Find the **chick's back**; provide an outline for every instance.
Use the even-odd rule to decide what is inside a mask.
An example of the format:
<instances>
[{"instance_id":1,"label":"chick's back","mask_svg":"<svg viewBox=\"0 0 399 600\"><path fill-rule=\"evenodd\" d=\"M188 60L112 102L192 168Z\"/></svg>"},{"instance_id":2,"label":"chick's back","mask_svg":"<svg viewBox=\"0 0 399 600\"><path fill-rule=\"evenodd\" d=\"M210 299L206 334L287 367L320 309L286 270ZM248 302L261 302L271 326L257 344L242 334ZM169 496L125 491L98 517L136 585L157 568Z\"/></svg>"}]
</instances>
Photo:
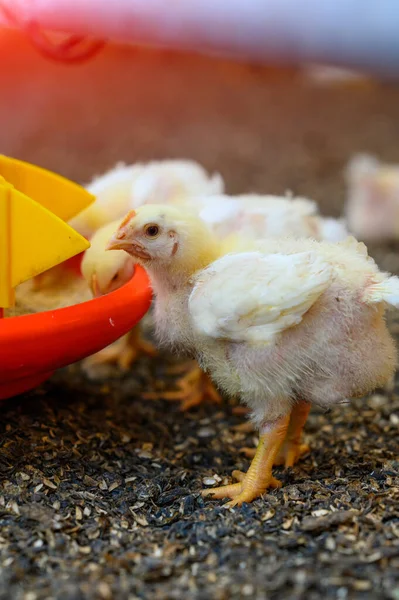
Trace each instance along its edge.
<instances>
[{"instance_id":1,"label":"chick's back","mask_svg":"<svg viewBox=\"0 0 399 600\"><path fill-rule=\"evenodd\" d=\"M265 402L271 418L280 416L283 405L288 405L298 397L323 406L327 406L354 397L360 396L389 381L396 364L396 349L384 321L385 301L390 285L397 286L397 281L380 272L374 261L368 256L365 246L352 238L338 244L319 243L312 240L274 239L250 244L267 255L278 253L285 255L304 253L315 253L319 259L330 265L331 273L329 284L297 322L278 332L272 340L239 343L233 336L224 335L223 339L215 340L210 337L200 337L199 345L204 366L213 372L218 383L230 394L240 394L255 412L255 418L261 422L265 414ZM216 303L219 321L228 327L232 316L231 297L247 301L251 281L245 279L245 268L223 293L229 295L227 313L223 318L222 295ZM255 317L259 314L258 307L248 308ZM381 292L373 296L373 286ZM244 318L239 315L235 325ZM268 299L267 287L263 294ZM201 317L206 323L207 314ZM209 290L204 290L205 298ZM279 295L273 290L276 299ZM197 276L203 279L203 273Z\"/></svg>"}]
</instances>

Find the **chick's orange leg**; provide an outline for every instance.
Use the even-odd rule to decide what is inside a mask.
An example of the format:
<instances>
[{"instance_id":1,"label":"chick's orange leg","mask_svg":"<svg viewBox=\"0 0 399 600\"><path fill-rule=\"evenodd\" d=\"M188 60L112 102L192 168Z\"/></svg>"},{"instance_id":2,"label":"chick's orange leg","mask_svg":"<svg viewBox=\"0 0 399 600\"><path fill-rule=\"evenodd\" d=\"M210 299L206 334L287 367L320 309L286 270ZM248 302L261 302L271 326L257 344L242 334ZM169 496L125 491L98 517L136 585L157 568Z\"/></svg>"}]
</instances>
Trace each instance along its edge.
<instances>
[{"instance_id":1,"label":"chick's orange leg","mask_svg":"<svg viewBox=\"0 0 399 600\"><path fill-rule=\"evenodd\" d=\"M147 399L160 399L181 401L181 410L186 411L191 408L200 404L207 399L215 403L220 404L222 399L207 374L202 371L197 364L182 377L177 380L177 386L179 389L175 391L149 392L142 395Z\"/></svg>"},{"instance_id":2,"label":"chick's orange leg","mask_svg":"<svg viewBox=\"0 0 399 600\"><path fill-rule=\"evenodd\" d=\"M153 344L142 337L141 330L139 326L137 326L132 329L128 335L126 344L130 349L136 350L137 354L144 354L149 356L154 357L158 355L158 351Z\"/></svg>"},{"instance_id":3,"label":"chick's orange leg","mask_svg":"<svg viewBox=\"0 0 399 600\"><path fill-rule=\"evenodd\" d=\"M221 499L227 497L232 499L226 506L232 507L241 505L245 502L250 502L262 495L269 487L280 487L281 483L272 476L272 469L275 459L286 434L289 422L289 414L277 420L262 427L262 431L256 452L249 469L246 474L236 471L232 473L239 482L231 485L218 487L203 491L202 495L206 497L211 496L216 499Z\"/></svg>"},{"instance_id":4,"label":"chick's orange leg","mask_svg":"<svg viewBox=\"0 0 399 600\"><path fill-rule=\"evenodd\" d=\"M307 419L310 409L310 404L304 401L298 401L291 412L289 425L285 439L276 457L274 464L276 466L292 467L305 453L309 452L310 448L307 444L301 444L302 431ZM239 450L247 457L251 458L255 456L256 452L256 448L244 447ZM240 430L245 431L244 427Z\"/></svg>"},{"instance_id":5,"label":"chick's orange leg","mask_svg":"<svg viewBox=\"0 0 399 600\"><path fill-rule=\"evenodd\" d=\"M298 401L293 408L290 417L290 421L285 439L276 457L274 464L286 466L286 468L291 467L300 459L303 454L307 453L310 449L308 445L301 443L302 432L310 411L310 403L303 401Z\"/></svg>"},{"instance_id":6,"label":"chick's orange leg","mask_svg":"<svg viewBox=\"0 0 399 600\"><path fill-rule=\"evenodd\" d=\"M165 371L167 375L176 375L187 374L187 373L192 371L193 367L193 360L190 359L190 360L182 362L179 362L171 365L166 368Z\"/></svg>"}]
</instances>

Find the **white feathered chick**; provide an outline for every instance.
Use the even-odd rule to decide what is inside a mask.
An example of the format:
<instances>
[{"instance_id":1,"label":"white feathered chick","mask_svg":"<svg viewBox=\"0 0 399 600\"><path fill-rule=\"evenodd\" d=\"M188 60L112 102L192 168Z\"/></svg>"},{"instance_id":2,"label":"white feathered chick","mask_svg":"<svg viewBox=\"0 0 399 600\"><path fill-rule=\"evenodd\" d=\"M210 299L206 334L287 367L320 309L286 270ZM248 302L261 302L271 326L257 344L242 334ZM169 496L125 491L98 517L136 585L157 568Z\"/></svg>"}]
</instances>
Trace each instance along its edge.
<instances>
[{"instance_id":1,"label":"white feathered chick","mask_svg":"<svg viewBox=\"0 0 399 600\"><path fill-rule=\"evenodd\" d=\"M113 168L101 175L94 178L90 183L86 185L86 189L96 197L95 202L68 222L72 227L87 239L91 239L96 230L117 219L121 219L132 208L156 201L160 203L169 203L185 201L191 196L203 194L221 194L224 190L224 181L220 174L209 175L203 167L194 161L188 160L163 160L129 165L120 162ZM34 278L35 289L47 288L59 283L64 273L64 265L59 265Z\"/></svg>"},{"instance_id":2,"label":"white feathered chick","mask_svg":"<svg viewBox=\"0 0 399 600\"><path fill-rule=\"evenodd\" d=\"M157 203L168 203L194 195L222 193L224 189L224 183L222 177L218 174L209 175L202 166L191 160L165 160L127 165L120 163L103 175L95 178L86 188L97 198L94 203L70 221L71 226L83 235L90 239L97 229L116 219L121 219L131 209L152 202L157 198Z\"/></svg>"},{"instance_id":3,"label":"white feathered chick","mask_svg":"<svg viewBox=\"0 0 399 600\"><path fill-rule=\"evenodd\" d=\"M262 239L266 237L276 237L289 235L297 237L308 237L333 241L339 241L349 236L344 223L332 218L324 218L319 215L317 203L306 198L297 198L252 194L232 196L220 194L195 196L174 196L173 204L191 210L209 225L215 235L224 240L235 235L243 235L253 239ZM182 401L182 411L199 404L204 400L210 400L217 403L221 403L221 397L207 376L194 364L189 369L187 374L178 380L179 391L147 392L146 397L153 399L159 398ZM252 449L245 448L241 449L248 455L252 455ZM240 430L249 430L248 426L242 426Z\"/></svg>"},{"instance_id":4,"label":"white feathered chick","mask_svg":"<svg viewBox=\"0 0 399 600\"><path fill-rule=\"evenodd\" d=\"M82 274L90 288L94 298L114 291L129 281L134 273L135 260L123 251L111 253L104 250L112 234L120 223L120 219L108 224L97 231L91 239L91 246L84 254L81 266ZM156 350L148 341L142 338L140 323L134 327L130 333L122 337L118 341L85 360L83 364L85 369L90 368L95 365L116 362L122 370L127 370L134 362L141 352L152 356L156 356Z\"/></svg>"},{"instance_id":5,"label":"white feathered chick","mask_svg":"<svg viewBox=\"0 0 399 600\"><path fill-rule=\"evenodd\" d=\"M375 157L365 154L355 155L349 163L346 172L346 178L348 191L345 210L349 229L357 238L367 241L376 242L385 240L390 241L399 239L399 166L380 163Z\"/></svg>"},{"instance_id":6,"label":"white feathered chick","mask_svg":"<svg viewBox=\"0 0 399 600\"><path fill-rule=\"evenodd\" d=\"M145 206L128 215L110 242L109 249L125 250L149 271L156 296L155 316L159 339L196 357L217 384L229 395L238 395L251 409L253 422L260 428L260 439L256 454L247 473L237 473L238 483L205 491L217 498L231 497L233 506L249 502L264 493L267 488L281 485L272 475L273 464L293 465L304 450L300 443L301 433L311 404L328 407L354 397L360 397L389 380L396 366L396 349L385 323L384 314L387 303L399 307L399 279L379 271L364 246L352 238L337 244L301 239L272 239L251 245L244 241L235 253L226 254L222 244L199 219L175 207Z\"/></svg>"},{"instance_id":7,"label":"white feathered chick","mask_svg":"<svg viewBox=\"0 0 399 600\"><path fill-rule=\"evenodd\" d=\"M201 165L191 160L165 160L163 161L155 161L142 165L135 165L136 173L131 191L129 208L133 209L146 204L168 204L186 200L199 195L223 194L224 190L224 182L222 176L218 173L209 175Z\"/></svg>"},{"instance_id":8,"label":"white feathered chick","mask_svg":"<svg viewBox=\"0 0 399 600\"><path fill-rule=\"evenodd\" d=\"M262 239L266 237L279 237L283 236L306 237L335 242L343 240L349 235L343 220L322 217L319 213L317 204L312 200L300 197L249 194L236 196L222 195L212 195L187 198L186 205L196 210L201 218L205 221L216 235L223 237L235 233L254 239Z\"/></svg>"}]
</instances>

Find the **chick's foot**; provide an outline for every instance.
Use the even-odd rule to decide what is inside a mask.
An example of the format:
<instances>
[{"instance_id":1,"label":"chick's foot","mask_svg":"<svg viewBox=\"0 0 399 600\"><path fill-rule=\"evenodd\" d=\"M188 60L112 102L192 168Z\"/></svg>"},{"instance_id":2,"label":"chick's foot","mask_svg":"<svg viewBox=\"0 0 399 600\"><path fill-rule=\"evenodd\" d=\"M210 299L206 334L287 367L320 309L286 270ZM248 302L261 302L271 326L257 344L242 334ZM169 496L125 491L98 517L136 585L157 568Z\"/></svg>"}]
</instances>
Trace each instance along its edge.
<instances>
[{"instance_id":1,"label":"chick's foot","mask_svg":"<svg viewBox=\"0 0 399 600\"><path fill-rule=\"evenodd\" d=\"M279 419L275 422L263 427L263 431L254 457L249 469L246 474L239 471L234 471L233 476L240 481L238 483L205 490L201 493L204 497L211 496L216 499L231 498L231 501L226 504L227 507L241 506L244 502L250 502L262 495L269 488L281 487L281 483L272 476L272 468L275 458L287 432L289 417L288 415Z\"/></svg>"},{"instance_id":2,"label":"chick's foot","mask_svg":"<svg viewBox=\"0 0 399 600\"><path fill-rule=\"evenodd\" d=\"M174 401L181 401L181 405L180 409L184 412L193 407L199 405L207 400L217 404L222 403L222 398L207 375L196 365L193 369L192 365L189 372L177 380L177 384L178 390L173 391L148 392L143 394L144 399L162 399Z\"/></svg>"},{"instance_id":3,"label":"chick's foot","mask_svg":"<svg viewBox=\"0 0 399 600\"><path fill-rule=\"evenodd\" d=\"M115 364L123 371L128 371L137 359L140 354L145 354L151 356L156 356L157 352L154 346L149 342L142 338L140 331L135 328L131 332L113 344L105 348L99 352L85 359L84 363L84 367L89 369L93 367L108 364Z\"/></svg>"}]
</instances>

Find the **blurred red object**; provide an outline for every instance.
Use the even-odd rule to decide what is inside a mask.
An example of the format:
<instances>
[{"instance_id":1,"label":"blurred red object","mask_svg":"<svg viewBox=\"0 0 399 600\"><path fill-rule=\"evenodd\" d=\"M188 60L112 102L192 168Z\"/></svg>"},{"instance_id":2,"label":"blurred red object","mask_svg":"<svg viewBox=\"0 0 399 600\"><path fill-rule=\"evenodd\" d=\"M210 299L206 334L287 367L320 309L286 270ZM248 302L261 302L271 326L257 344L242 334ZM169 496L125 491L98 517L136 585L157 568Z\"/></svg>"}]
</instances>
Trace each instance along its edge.
<instances>
[{"instance_id":1,"label":"blurred red object","mask_svg":"<svg viewBox=\"0 0 399 600\"><path fill-rule=\"evenodd\" d=\"M40 53L47 58L60 62L76 64L88 61L102 50L106 42L102 40L89 40L83 36L71 35L57 43L49 38L34 21L22 22L10 7L0 3L0 8L8 23L19 29L25 31L31 42Z\"/></svg>"}]
</instances>

